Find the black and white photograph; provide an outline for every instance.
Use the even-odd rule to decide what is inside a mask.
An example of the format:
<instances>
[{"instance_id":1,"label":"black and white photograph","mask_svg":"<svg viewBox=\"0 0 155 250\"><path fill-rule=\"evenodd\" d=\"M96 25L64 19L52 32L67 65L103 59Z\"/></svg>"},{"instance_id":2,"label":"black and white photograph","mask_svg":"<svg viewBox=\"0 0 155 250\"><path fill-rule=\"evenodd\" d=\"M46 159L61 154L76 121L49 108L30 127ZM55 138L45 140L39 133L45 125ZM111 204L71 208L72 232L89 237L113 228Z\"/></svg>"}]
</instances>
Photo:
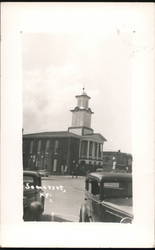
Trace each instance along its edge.
<instances>
[{"instance_id":1,"label":"black and white photograph","mask_svg":"<svg viewBox=\"0 0 155 250\"><path fill-rule=\"evenodd\" d=\"M23 109L23 167L24 195L23 199L24 209L24 220L52 220L78 222L132 222L133 217L132 208L132 167L131 126L131 85L130 78L132 62L132 37L135 31L131 30L130 34L122 32L117 28L109 33L93 33L88 32L76 34L58 33L23 34L23 98L24 102Z\"/></svg>"},{"instance_id":2,"label":"black and white photograph","mask_svg":"<svg viewBox=\"0 0 155 250\"><path fill-rule=\"evenodd\" d=\"M1 134L2 143L1 156L1 198L2 246L8 247L94 247L149 247L154 245L154 189L155 185L154 166L154 99L154 58L154 5L150 3L71 3L67 2L53 3L2 3L2 76L1 115L2 119Z\"/></svg>"}]
</instances>

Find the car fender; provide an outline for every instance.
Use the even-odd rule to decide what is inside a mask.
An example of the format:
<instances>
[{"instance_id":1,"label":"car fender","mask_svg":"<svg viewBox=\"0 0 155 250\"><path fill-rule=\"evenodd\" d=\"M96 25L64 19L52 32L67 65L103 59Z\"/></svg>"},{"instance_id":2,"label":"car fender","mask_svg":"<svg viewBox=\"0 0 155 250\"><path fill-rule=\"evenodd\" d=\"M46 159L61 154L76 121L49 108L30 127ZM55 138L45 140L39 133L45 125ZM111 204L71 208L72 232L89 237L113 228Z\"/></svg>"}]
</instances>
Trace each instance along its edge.
<instances>
[{"instance_id":1,"label":"car fender","mask_svg":"<svg viewBox=\"0 0 155 250\"><path fill-rule=\"evenodd\" d=\"M89 206L87 205L89 204L83 203L80 210L80 222L92 221L91 210Z\"/></svg>"}]
</instances>

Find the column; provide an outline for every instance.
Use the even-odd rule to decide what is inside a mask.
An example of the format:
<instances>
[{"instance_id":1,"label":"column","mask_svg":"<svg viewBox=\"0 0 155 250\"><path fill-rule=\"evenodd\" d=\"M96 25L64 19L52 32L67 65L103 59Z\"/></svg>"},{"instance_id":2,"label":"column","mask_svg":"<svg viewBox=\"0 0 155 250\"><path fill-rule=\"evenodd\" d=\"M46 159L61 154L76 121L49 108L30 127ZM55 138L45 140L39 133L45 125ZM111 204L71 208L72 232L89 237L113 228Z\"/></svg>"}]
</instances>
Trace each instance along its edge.
<instances>
[{"instance_id":1,"label":"column","mask_svg":"<svg viewBox=\"0 0 155 250\"><path fill-rule=\"evenodd\" d=\"M92 146L92 159L95 159L95 143L93 141Z\"/></svg>"},{"instance_id":2,"label":"column","mask_svg":"<svg viewBox=\"0 0 155 250\"><path fill-rule=\"evenodd\" d=\"M96 157L98 161L99 157L99 143L97 143L96 147L97 145L97 152Z\"/></svg>"},{"instance_id":3,"label":"column","mask_svg":"<svg viewBox=\"0 0 155 250\"><path fill-rule=\"evenodd\" d=\"M103 159L103 144L101 142L100 147L101 155L101 159Z\"/></svg>"},{"instance_id":4,"label":"column","mask_svg":"<svg viewBox=\"0 0 155 250\"><path fill-rule=\"evenodd\" d=\"M72 169L70 168L72 168L72 164L70 160L70 148L71 142L71 138L68 138L68 143L67 148L68 146L67 150L67 154L66 163L68 171L68 173L71 173Z\"/></svg>"},{"instance_id":5,"label":"column","mask_svg":"<svg viewBox=\"0 0 155 250\"><path fill-rule=\"evenodd\" d=\"M87 141L87 159L89 159L89 153L90 141Z\"/></svg>"},{"instance_id":6,"label":"column","mask_svg":"<svg viewBox=\"0 0 155 250\"><path fill-rule=\"evenodd\" d=\"M81 150L82 146L81 148L82 140L80 140L79 149L79 160L81 157Z\"/></svg>"}]
</instances>

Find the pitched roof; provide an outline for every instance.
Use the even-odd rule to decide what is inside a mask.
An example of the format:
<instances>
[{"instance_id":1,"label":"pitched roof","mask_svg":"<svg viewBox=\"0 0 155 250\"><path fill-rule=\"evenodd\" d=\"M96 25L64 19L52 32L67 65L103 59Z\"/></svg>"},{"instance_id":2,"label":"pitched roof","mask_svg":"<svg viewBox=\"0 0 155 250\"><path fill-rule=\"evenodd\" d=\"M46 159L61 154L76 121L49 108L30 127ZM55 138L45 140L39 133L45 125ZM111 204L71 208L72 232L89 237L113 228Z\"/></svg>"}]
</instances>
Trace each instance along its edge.
<instances>
[{"instance_id":1,"label":"pitched roof","mask_svg":"<svg viewBox=\"0 0 155 250\"><path fill-rule=\"evenodd\" d=\"M70 137L79 138L80 140L81 136L79 136L73 133L71 133L67 131L56 131L52 132L50 131L48 132L43 132L28 134L24 134L23 137L26 138L42 138L47 137L45 138L49 137L47 138L56 137Z\"/></svg>"}]
</instances>

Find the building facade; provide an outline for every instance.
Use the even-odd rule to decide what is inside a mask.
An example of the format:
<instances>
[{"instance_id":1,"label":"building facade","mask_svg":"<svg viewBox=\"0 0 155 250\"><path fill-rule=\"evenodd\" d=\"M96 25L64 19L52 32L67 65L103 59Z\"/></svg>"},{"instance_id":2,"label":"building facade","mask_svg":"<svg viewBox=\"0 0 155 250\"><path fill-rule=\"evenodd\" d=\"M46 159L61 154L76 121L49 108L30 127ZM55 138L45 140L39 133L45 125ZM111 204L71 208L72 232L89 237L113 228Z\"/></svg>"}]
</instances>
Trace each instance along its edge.
<instances>
[{"instance_id":1,"label":"building facade","mask_svg":"<svg viewBox=\"0 0 155 250\"><path fill-rule=\"evenodd\" d=\"M24 169L45 170L50 174L59 174L64 172L71 173L71 163L74 161L78 161L79 150L80 138L72 133L65 132L59 131L61 132L45 132L33 134L24 135L23 144L23 159Z\"/></svg>"},{"instance_id":2,"label":"building facade","mask_svg":"<svg viewBox=\"0 0 155 250\"><path fill-rule=\"evenodd\" d=\"M117 151L104 151L103 154L103 169L106 171L110 171L114 170L119 171L132 172L132 163L133 159L131 154L125 153L119 150Z\"/></svg>"},{"instance_id":3,"label":"building facade","mask_svg":"<svg viewBox=\"0 0 155 250\"><path fill-rule=\"evenodd\" d=\"M23 134L23 165L24 169L42 170L46 170L50 174L71 174L75 163L78 163L80 173L84 174L88 171L92 171L101 166L103 166L103 145L106 140L102 135L98 133L94 133L94 131L91 127L91 117L93 113L89 106L89 102L90 98L83 89L82 94L76 96L77 101L77 105L72 111L72 122L71 127L68 128L68 131L48 132L44 132L31 134Z\"/></svg>"}]
</instances>

